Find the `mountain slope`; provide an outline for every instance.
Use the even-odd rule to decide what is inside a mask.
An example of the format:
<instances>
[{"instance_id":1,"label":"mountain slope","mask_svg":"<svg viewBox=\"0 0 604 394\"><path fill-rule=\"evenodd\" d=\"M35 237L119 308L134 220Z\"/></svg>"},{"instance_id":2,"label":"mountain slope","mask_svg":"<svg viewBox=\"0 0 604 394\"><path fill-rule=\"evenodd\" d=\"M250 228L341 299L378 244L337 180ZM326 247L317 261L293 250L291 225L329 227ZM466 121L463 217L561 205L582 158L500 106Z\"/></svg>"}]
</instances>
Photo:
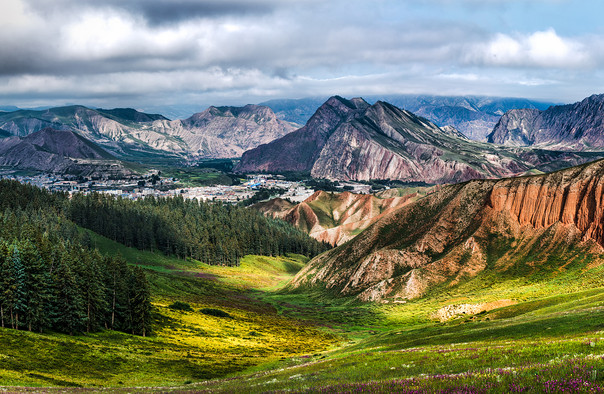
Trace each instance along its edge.
<instances>
[{"instance_id":1,"label":"mountain slope","mask_svg":"<svg viewBox=\"0 0 604 394\"><path fill-rule=\"evenodd\" d=\"M29 110L22 110L4 114L0 114L0 127L16 136L25 136L48 127L58 130L72 130L92 141L102 146L113 154L121 157L134 156L151 152L157 153L163 149L162 155L181 154L186 150L183 142L163 133L150 129L152 119L166 119L159 115L148 115L129 109L101 110L95 110L81 106L66 106L41 111Z\"/></svg>"},{"instance_id":2,"label":"mountain slope","mask_svg":"<svg viewBox=\"0 0 604 394\"><path fill-rule=\"evenodd\" d=\"M310 173L312 177L345 180L396 179L432 183L445 183L465 181L470 179L502 177L522 173L530 169L554 163L560 165L581 163L588 159L569 154L561 161L554 162L552 158L561 159L564 155L552 152L502 148L488 144L468 140L449 128L441 129L429 121L392 105L380 101L371 106L361 99L347 100L337 96L329 99L315 114L304 127L280 139L246 152L235 170L241 172L255 172L260 171L275 172L300 171Z\"/></svg>"},{"instance_id":3,"label":"mountain slope","mask_svg":"<svg viewBox=\"0 0 604 394\"><path fill-rule=\"evenodd\" d=\"M122 176L131 175L132 171L124 167L123 163L98 146L71 131L47 128L24 137L11 137L0 140L0 165L17 169L32 170L55 173L79 175L87 175L102 174L106 176Z\"/></svg>"},{"instance_id":4,"label":"mountain slope","mask_svg":"<svg viewBox=\"0 0 604 394\"><path fill-rule=\"evenodd\" d=\"M440 286L453 286L485 272L512 277L530 277L534 275L553 275L557 272L582 266L591 267L600 265L604 242L604 160L544 175L498 180L479 180L448 186L412 204L407 205L384 217L351 241L316 258L295 277L293 287L318 286L342 295L354 295L364 301L381 300L391 298L417 298Z\"/></svg>"},{"instance_id":5,"label":"mountain slope","mask_svg":"<svg viewBox=\"0 0 604 394\"><path fill-rule=\"evenodd\" d=\"M513 146L535 146L549 148L572 150L604 150L604 95L593 95L579 102L572 104L552 107L544 111L526 109L509 111L501 119L488 137L488 141L497 144Z\"/></svg>"},{"instance_id":6,"label":"mountain slope","mask_svg":"<svg viewBox=\"0 0 604 394\"><path fill-rule=\"evenodd\" d=\"M334 131L342 124L362 114L370 105L363 100L359 99L348 100L335 95L324 103L309 120L305 126L275 141L245 152L241 161L234 170L242 172L265 171L297 171L310 172L313 166L325 144Z\"/></svg>"},{"instance_id":7,"label":"mountain slope","mask_svg":"<svg viewBox=\"0 0 604 394\"><path fill-rule=\"evenodd\" d=\"M80 106L73 106L54 108L42 111L23 110L7 113L0 113L0 128L15 136L24 136L48 127L60 130L72 130L102 146L113 154L123 158L140 159L150 155L168 158L231 157L239 156L246 150L280 137L295 129L293 125L279 120L268 107L249 105L244 107L212 107L187 119L171 121L161 115L155 114L146 114L129 108L103 109L96 110Z\"/></svg>"},{"instance_id":8,"label":"mountain slope","mask_svg":"<svg viewBox=\"0 0 604 394\"><path fill-rule=\"evenodd\" d=\"M295 130L294 126L286 122L279 120L269 107L254 105L247 105L243 107L211 107L200 113L195 114L188 119L169 122L155 122L154 128L159 129L170 135L182 139L191 155L199 157L226 158L240 157L244 151L254 148L261 144L270 142Z\"/></svg>"},{"instance_id":9,"label":"mountain slope","mask_svg":"<svg viewBox=\"0 0 604 394\"><path fill-rule=\"evenodd\" d=\"M282 199L275 199L253 205L252 207L273 218L280 218L301 229L317 240L330 243L332 245L339 245L351 239L358 233L389 212L413 201L426 193L423 187L413 191L409 190L401 196L379 198L369 194L354 194L349 192L333 193L318 191L301 203L294 205Z\"/></svg>"},{"instance_id":10,"label":"mountain slope","mask_svg":"<svg viewBox=\"0 0 604 394\"><path fill-rule=\"evenodd\" d=\"M486 141L486 137L493 129L500 117L509 110L521 108L530 108L544 110L554 104L518 98L481 97L477 96L444 96L422 95L392 95L388 96L369 96L365 98L371 103L382 100L426 118L440 127L453 126L470 139L480 141ZM272 108L281 119L300 124L305 124L315 111L325 100L324 98L310 97L311 98L297 99L271 100L261 104Z\"/></svg>"}]
</instances>

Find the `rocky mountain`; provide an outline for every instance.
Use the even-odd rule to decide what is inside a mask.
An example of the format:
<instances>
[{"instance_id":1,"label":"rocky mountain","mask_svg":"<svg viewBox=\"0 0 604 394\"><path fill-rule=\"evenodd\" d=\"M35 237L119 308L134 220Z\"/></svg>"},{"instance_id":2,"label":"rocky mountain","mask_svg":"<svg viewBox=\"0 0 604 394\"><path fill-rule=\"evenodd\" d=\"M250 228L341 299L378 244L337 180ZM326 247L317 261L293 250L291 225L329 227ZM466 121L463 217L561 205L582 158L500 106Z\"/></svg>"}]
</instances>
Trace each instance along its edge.
<instances>
[{"instance_id":1,"label":"rocky mountain","mask_svg":"<svg viewBox=\"0 0 604 394\"><path fill-rule=\"evenodd\" d=\"M552 165L554 156L558 165L572 165L588 160L576 155L542 151L538 152L525 149L509 149L469 140L450 128L441 129L426 119L381 101L371 105L359 98L348 100L335 95L322 105L304 127L270 143L245 152L235 171L244 172L279 172L296 171L309 173L312 177L340 180L394 179L432 183L447 183L479 178L497 178L521 173L536 167Z\"/></svg>"},{"instance_id":2,"label":"rocky mountain","mask_svg":"<svg viewBox=\"0 0 604 394\"><path fill-rule=\"evenodd\" d=\"M428 188L416 188L412 190L408 189L391 196L385 196L366 194L354 194L349 192L333 193L318 191L301 203L293 204L279 198L255 204L251 207L268 216L284 220L306 232L315 239L335 245L339 245L351 239L381 217L395 209L416 200L427 193Z\"/></svg>"},{"instance_id":3,"label":"rocky mountain","mask_svg":"<svg viewBox=\"0 0 604 394\"><path fill-rule=\"evenodd\" d=\"M554 104L539 101L517 98L482 97L478 96L445 96L423 95L392 95L388 96L369 96L365 97L370 104L382 100L426 118L439 126L452 126L472 140L485 141L487 136L504 113L512 109L527 108L544 110ZM297 99L272 100L262 103L271 108L282 119L299 124L305 124L315 111L326 99L317 97L309 97L311 98Z\"/></svg>"},{"instance_id":4,"label":"rocky mountain","mask_svg":"<svg viewBox=\"0 0 604 394\"><path fill-rule=\"evenodd\" d=\"M521 108L540 109L546 109L554 104L525 99L472 96L444 96L422 95L386 96L384 99L392 104L426 118L440 126L453 126L471 140L486 141L486 138L503 114L509 110Z\"/></svg>"},{"instance_id":5,"label":"rocky mountain","mask_svg":"<svg viewBox=\"0 0 604 394\"><path fill-rule=\"evenodd\" d=\"M62 107L39 111L29 110L22 110L0 114L0 128L15 136L24 136L48 127L60 130L72 130L90 140L94 141L118 157L132 159L140 159L146 156L172 158L213 158L238 157L246 150L287 134L296 128L290 124L279 120L269 108L252 105L242 107L212 107L187 119L172 121L158 114L147 114L129 108L107 109L92 109L81 106Z\"/></svg>"},{"instance_id":6,"label":"rocky mountain","mask_svg":"<svg viewBox=\"0 0 604 394\"><path fill-rule=\"evenodd\" d=\"M573 104L551 107L544 111L533 109L522 109L509 111L502 117L488 137L488 141L497 144L512 146L536 146L550 149L569 150L604 150L604 95L593 95L579 102Z\"/></svg>"},{"instance_id":7,"label":"rocky mountain","mask_svg":"<svg viewBox=\"0 0 604 394\"><path fill-rule=\"evenodd\" d=\"M41 110L22 110L0 114L0 127L15 136L26 136L46 128L52 128L56 130L71 130L98 144L115 155L121 157L133 157L163 150L163 155L182 154L185 150L185 143L168 135L150 129L154 121L168 121L160 115L147 115L131 109L96 110L81 106L68 106Z\"/></svg>"},{"instance_id":8,"label":"rocky mountain","mask_svg":"<svg viewBox=\"0 0 604 394\"><path fill-rule=\"evenodd\" d=\"M586 270L601 265L604 241L604 160L543 175L497 180L478 180L447 186L413 203L404 206L381 218L352 240L313 259L294 279L292 287L313 287L327 289L333 294L356 297L365 301L373 301L416 298L432 291L458 285L468 278L482 276L487 286L492 275L525 281L567 270Z\"/></svg>"},{"instance_id":9,"label":"rocky mountain","mask_svg":"<svg viewBox=\"0 0 604 394\"><path fill-rule=\"evenodd\" d=\"M311 172L314 164L330 137L339 126L356 117L361 116L370 105L360 98L348 100L335 95L324 103L309 120L305 126L283 137L268 144L265 144L244 153L241 161L235 170L243 172L268 171L268 172L291 171Z\"/></svg>"},{"instance_id":10,"label":"rocky mountain","mask_svg":"<svg viewBox=\"0 0 604 394\"><path fill-rule=\"evenodd\" d=\"M196 157L228 158L241 156L244 151L254 148L261 144L268 143L297 129L292 124L279 120L269 107L256 105L247 105L243 107L216 107L212 106L200 113L196 113L188 119L169 122L154 122L153 128L180 139L186 144L188 153Z\"/></svg>"},{"instance_id":11,"label":"rocky mountain","mask_svg":"<svg viewBox=\"0 0 604 394\"><path fill-rule=\"evenodd\" d=\"M105 176L124 176L133 175L132 171L125 167L123 163L95 144L81 136L69 130L57 130L50 128L46 128L23 137L12 136L0 140L0 166L6 166L14 169L31 170L55 173L90 176L90 175L101 174Z\"/></svg>"}]
</instances>

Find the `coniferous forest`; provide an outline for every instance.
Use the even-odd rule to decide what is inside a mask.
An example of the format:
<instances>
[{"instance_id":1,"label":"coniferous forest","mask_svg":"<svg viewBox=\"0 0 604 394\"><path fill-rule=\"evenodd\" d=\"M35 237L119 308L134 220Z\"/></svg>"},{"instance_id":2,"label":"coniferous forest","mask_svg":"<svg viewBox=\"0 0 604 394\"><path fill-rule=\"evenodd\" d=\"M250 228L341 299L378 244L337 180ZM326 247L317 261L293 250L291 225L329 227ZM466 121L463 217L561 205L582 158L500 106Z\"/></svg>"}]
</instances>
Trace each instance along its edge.
<instances>
[{"instance_id":1,"label":"coniferous forest","mask_svg":"<svg viewBox=\"0 0 604 394\"><path fill-rule=\"evenodd\" d=\"M2 327L35 331L53 330L73 334L109 328L143 336L150 332L151 312L149 285L142 270L128 265L123 259L103 256L91 245L90 236L81 227L89 229L125 245L145 250L159 251L182 258L190 257L211 264L234 265L246 254L281 255L292 252L312 256L327 249L328 245L320 243L284 222L266 218L257 212L242 207L187 201L181 198L150 198L134 201L98 194L69 196L62 193L53 193L14 181L0 180L0 323Z\"/></svg>"},{"instance_id":2,"label":"coniferous forest","mask_svg":"<svg viewBox=\"0 0 604 394\"><path fill-rule=\"evenodd\" d=\"M89 237L62 214L63 207L69 200L65 194L53 194L35 187L13 181L1 180L0 188L0 326L41 332L48 329L72 334L108 329L118 330L134 334L145 335L150 331L150 296L148 283L142 270L136 267L129 267L123 259L104 257L90 247Z\"/></svg>"},{"instance_id":3,"label":"coniferous forest","mask_svg":"<svg viewBox=\"0 0 604 394\"><path fill-rule=\"evenodd\" d=\"M183 258L189 257L208 264L221 265L236 265L243 256L250 254L275 256L293 253L314 256L328 249L330 245L320 243L284 221L267 218L257 211L237 206L186 200L181 197L169 198L156 198L152 196L135 201L95 193L88 195L75 194L69 204L68 217L79 225L125 245L143 250L159 250L168 255L173 255Z\"/></svg>"}]
</instances>

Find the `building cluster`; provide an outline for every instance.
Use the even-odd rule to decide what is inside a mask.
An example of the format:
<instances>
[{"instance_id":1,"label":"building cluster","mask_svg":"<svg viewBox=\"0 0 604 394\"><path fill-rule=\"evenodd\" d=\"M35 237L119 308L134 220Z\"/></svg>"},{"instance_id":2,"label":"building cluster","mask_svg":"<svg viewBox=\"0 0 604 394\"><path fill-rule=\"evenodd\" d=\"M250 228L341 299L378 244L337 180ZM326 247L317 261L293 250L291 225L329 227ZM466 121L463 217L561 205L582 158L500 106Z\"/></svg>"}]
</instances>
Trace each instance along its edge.
<instances>
[{"instance_id":1,"label":"building cluster","mask_svg":"<svg viewBox=\"0 0 604 394\"><path fill-rule=\"evenodd\" d=\"M303 201L313 193L313 189L309 189L301 182L294 182L267 175L249 176L247 181L240 185L219 185L199 187L182 187L175 179L163 178L154 184L148 182L142 183L136 179L108 180L90 180L84 181L62 176L43 174L45 175L25 176L11 175L6 177L53 191L61 191L71 193L84 193L99 192L130 199L139 199L147 196L166 197L181 196L186 199L195 199L206 201L221 201L227 203L235 203L251 198L260 188L277 189L285 190L280 196L295 202Z\"/></svg>"}]
</instances>

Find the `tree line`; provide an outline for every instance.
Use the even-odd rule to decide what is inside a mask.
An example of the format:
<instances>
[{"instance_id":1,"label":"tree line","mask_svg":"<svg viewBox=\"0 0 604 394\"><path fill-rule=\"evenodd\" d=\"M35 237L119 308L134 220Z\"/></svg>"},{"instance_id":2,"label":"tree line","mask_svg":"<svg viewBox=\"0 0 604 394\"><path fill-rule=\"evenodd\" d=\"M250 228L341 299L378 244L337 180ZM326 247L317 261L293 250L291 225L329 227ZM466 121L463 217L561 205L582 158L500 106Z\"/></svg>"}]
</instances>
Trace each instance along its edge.
<instances>
[{"instance_id":1,"label":"tree line","mask_svg":"<svg viewBox=\"0 0 604 394\"><path fill-rule=\"evenodd\" d=\"M242 207L217 203L199 202L195 200L186 200L181 197L167 198L158 198L151 196L135 201L97 193L87 195L77 194L71 198L67 211L67 216L79 225L125 245L143 250L158 251L181 258L192 258L208 264L221 265L237 265L242 257L248 254L269 255L273 256L293 253L314 256L328 249L329 245L317 241L284 221L267 218L257 211Z\"/></svg>"},{"instance_id":2,"label":"tree line","mask_svg":"<svg viewBox=\"0 0 604 394\"><path fill-rule=\"evenodd\" d=\"M54 193L15 181L0 180L0 326L35 331L54 330L71 334L111 329L142 335L149 333L151 325L151 309L149 284L142 269L128 265L123 259L103 256L93 247L89 234L83 227L123 244L143 250L158 251L183 258L193 258L209 264L235 265L246 254L273 255L296 253L313 256L329 248L328 244L320 243L284 221L267 218L256 211L242 207L174 198L147 198L135 201L94 193L89 195L75 194L71 198L65 193Z\"/></svg>"},{"instance_id":3,"label":"tree line","mask_svg":"<svg viewBox=\"0 0 604 394\"><path fill-rule=\"evenodd\" d=\"M61 215L50 205L42 209L44 195L35 195L43 199L34 200L18 197L13 201L13 207L7 206L3 191L6 184L0 181L0 194L4 207L0 215L0 326L5 328L22 329L41 332L51 330L72 334L97 331L101 329L112 329L145 336L149 332L151 308L149 286L144 273L140 268L128 266L123 259L104 257L89 247L89 237ZM48 194L49 201L55 197ZM26 193L28 188L21 188Z\"/></svg>"}]
</instances>

